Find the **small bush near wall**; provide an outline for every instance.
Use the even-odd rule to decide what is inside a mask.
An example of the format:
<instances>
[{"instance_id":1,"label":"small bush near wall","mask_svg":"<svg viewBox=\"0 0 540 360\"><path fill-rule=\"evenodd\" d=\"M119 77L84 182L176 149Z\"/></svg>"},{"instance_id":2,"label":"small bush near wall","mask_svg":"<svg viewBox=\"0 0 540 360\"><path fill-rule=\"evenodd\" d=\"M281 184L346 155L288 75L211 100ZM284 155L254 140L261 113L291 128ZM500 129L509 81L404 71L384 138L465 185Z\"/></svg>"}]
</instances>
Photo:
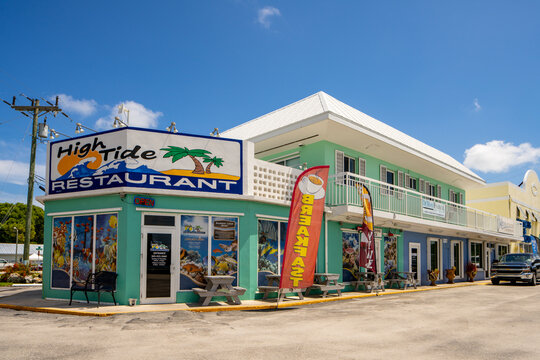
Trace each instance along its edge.
<instances>
[{"instance_id":1,"label":"small bush near wall","mask_svg":"<svg viewBox=\"0 0 540 360\"><path fill-rule=\"evenodd\" d=\"M42 274L31 270L30 266L18 263L17 263L12 266L9 266L5 268L3 273L0 273L0 282L19 283L42 283Z\"/></svg>"}]
</instances>

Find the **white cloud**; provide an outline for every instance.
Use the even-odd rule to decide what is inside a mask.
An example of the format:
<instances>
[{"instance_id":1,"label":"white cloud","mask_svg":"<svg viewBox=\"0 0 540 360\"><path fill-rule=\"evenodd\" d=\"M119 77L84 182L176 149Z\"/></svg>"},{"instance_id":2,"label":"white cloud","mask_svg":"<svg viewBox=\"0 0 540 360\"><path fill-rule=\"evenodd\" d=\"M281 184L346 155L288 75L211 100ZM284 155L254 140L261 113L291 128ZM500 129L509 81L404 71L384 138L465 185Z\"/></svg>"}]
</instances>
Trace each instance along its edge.
<instances>
[{"instance_id":1,"label":"white cloud","mask_svg":"<svg viewBox=\"0 0 540 360\"><path fill-rule=\"evenodd\" d=\"M62 109L64 111L68 113L76 113L80 115L85 117L93 114L97 109L98 105L96 101L92 99L88 100L84 99L80 100L76 99L69 95L63 94L58 94L59 98L59 105ZM52 97L50 99L52 100L56 97Z\"/></svg>"},{"instance_id":2,"label":"white cloud","mask_svg":"<svg viewBox=\"0 0 540 360\"><path fill-rule=\"evenodd\" d=\"M5 182L20 185L26 185L28 177L29 167L28 163L21 162L12 160L0 160L0 174L3 174L0 177L0 182ZM40 176L45 177L45 165L36 164L35 169L35 174Z\"/></svg>"},{"instance_id":3,"label":"white cloud","mask_svg":"<svg viewBox=\"0 0 540 360\"><path fill-rule=\"evenodd\" d=\"M464 166L484 172L501 173L506 172L512 167L528 163L536 163L540 158L540 148L535 148L528 143L524 143L517 146L511 143L506 143L500 140L495 140L482 144L477 144L473 146L465 151L465 157Z\"/></svg>"},{"instance_id":4,"label":"white cloud","mask_svg":"<svg viewBox=\"0 0 540 360\"><path fill-rule=\"evenodd\" d=\"M259 23L264 27L268 29L271 25L270 18L274 16L281 16L280 10L274 7L270 6L265 7L258 10L258 23Z\"/></svg>"},{"instance_id":5,"label":"white cloud","mask_svg":"<svg viewBox=\"0 0 540 360\"><path fill-rule=\"evenodd\" d=\"M124 103L125 108L129 110L129 126L145 128L156 128L158 124L158 118L164 114L161 112L155 112L147 108L143 105L133 101L125 101ZM112 107L109 116L100 118L96 121L96 129L111 129L116 116L120 117L124 122L127 121L125 115L118 114L118 107L122 104L119 103Z\"/></svg>"},{"instance_id":6,"label":"white cloud","mask_svg":"<svg viewBox=\"0 0 540 360\"><path fill-rule=\"evenodd\" d=\"M474 107L474 111L477 112L479 112L482 108L480 104L479 103L477 98L475 98L473 102Z\"/></svg>"}]
</instances>

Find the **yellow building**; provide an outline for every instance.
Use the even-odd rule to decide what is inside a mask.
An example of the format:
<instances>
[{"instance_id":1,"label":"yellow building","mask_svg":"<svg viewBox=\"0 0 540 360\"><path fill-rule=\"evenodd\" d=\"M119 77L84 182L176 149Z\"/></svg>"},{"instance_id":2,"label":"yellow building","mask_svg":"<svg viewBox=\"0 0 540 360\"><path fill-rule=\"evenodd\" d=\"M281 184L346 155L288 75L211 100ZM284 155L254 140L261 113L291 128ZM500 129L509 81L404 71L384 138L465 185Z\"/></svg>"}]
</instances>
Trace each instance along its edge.
<instances>
[{"instance_id":1,"label":"yellow building","mask_svg":"<svg viewBox=\"0 0 540 360\"><path fill-rule=\"evenodd\" d=\"M534 170L528 170L525 175L522 183L518 186L509 182L502 182L490 184L474 189L467 190L467 205L471 207L523 222L524 228L524 241L511 243L511 252L531 252L538 253L538 245L540 229L539 221L540 219L540 197L539 190L540 184L538 176ZM495 249L495 255L497 258L503 254L504 250ZM503 227L507 225L501 220L498 226Z\"/></svg>"}]
</instances>

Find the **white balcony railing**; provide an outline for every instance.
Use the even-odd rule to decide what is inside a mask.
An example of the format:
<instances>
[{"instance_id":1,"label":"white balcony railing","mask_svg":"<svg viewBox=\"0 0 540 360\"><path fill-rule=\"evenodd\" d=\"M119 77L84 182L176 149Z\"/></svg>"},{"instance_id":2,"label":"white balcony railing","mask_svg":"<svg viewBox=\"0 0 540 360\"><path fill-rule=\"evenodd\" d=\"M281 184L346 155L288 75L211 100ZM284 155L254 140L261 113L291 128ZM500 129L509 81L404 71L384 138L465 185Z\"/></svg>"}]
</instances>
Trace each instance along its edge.
<instances>
[{"instance_id":1,"label":"white balcony railing","mask_svg":"<svg viewBox=\"0 0 540 360\"><path fill-rule=\"evenodd\" d=\"M419 218L462 226L497 233L502 233L518 237L522 235L522 228L518 222L506 218L506 223L515 224L503 230L499 216L434 197L429 196L412 190L387 184L382 182L350 173L345 172L330 176L327 187L326 201L328 206L350 205L362 207L361 197L357 188L362 184L366 185L371 194L374 209Z\"/></svg>"}]
</instances>

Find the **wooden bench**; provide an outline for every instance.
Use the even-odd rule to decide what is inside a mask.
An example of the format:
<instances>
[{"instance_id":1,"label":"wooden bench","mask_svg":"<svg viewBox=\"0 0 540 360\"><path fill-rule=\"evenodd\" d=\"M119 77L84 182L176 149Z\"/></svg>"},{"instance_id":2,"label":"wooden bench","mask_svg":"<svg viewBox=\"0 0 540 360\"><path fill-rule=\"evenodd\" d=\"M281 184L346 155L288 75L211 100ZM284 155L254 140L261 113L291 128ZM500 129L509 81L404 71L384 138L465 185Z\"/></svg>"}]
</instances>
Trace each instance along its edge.
<instances>
[{"instance_id":1,"label":"wooden bench","mask_svg":"<svg viewBox=\"0 0 540 360\"><path fill-rule=\"evenodd\" d=\"M213 297L221 296L226 297L228 301L233 303L237 305L242 304L238 297L242 295L246 292L246 289L241 287L233 287L233 290L218 289L213 291L205 289L199 288L193 288L192 290L200 297L200 301L203 306L207 306L211 301Z\"/></svg>"},{"instance_id":2,"label":"wooden bench","mask_svg":"<svg viewBox=\"0 0 540 360\"><path fill-rule=\"evenodd\" d=\"M237 286L233 287L232 283L236 278L232 276L205 276L207 283L206 289L200 288L194 288L191 290L201 298L199 300L202 306L208 306L213 297L220 296L226 297L228 301L237 305L241 304L239 297L245 293L247 289Z\"/></svg>"},{"instance_id":3,"label":"wooden bench","mask_svg":"<svg viewBox=\"0 0 540 360\"><path fill-rule=\"evenodd\" d=\"M369 291L371 294L375 290L380 290L384 292L387 281L382 279L383 273L364 272L360 272L359 275L359 280L351 281L350 284L355 286L355 291L357 291L360 285L364 286L365 291Z\"/></svg>"},{"instance_id":4,"label":"wooden bench","mask_svg":"<svg viewBox=\"0 0 540 360\"><path fill-rule=\"evenodd\" d=\"M307 297L312 290L318 290L322 291L322 297L324 298L327 296L329 291L337 291L338 296L341 296L341 292L345 287L345 285L336 282L339 278L339 274L323 273L315 273L314 276L315 283L307 289L305 294Z\"/></svg>"},{"instance_id":5,"label":"wooden bench","mask_svg":"<svg viewBox=\"0 0 540 360\"><path fill-rule=\"evenodd\" d=\"M286 296L287 293L297 293L300 300L301 300L305 299L302 293L302 289L298 288L284 288L280 293L279 297L279 301L283 300ZM268 295L268 294L279 291L279 287L277 286L272 286L266 285L268 286L259 286L258 288L261 293L264 293L263 298L263 299L267 299Z\"/></svg>"},{"instance_id":6,"label":"wooden bench","mask_svg":"<svg viewBox=\"0 0 540 360\"><path fill-rule=\"evenodd\" d=\"M338 296L342 296L341 292L345 287L345 285L341 284L328 284L330 285L322 284L313 284L312 286L308 288L306 292L306 296L308 296L311 290L318 290L322 291L322 297L325 298L328 294L329 291L333 291L333 290L337 291Z\"/></svg>"},{"instance_id":7,"label":"wooden bench","mask_svg":"<svg viewBox=\"0 0 540 360\"><path fill-rule=\"evenodd\" d=\"M385 290L386 281L381 281L380 285L377 281L373 280L358 280L356 281L351 281L350 284L355 286L355 291L358 291L360 285L364 286L365 291L369 291L371 293L375 290L380 290L384 292Z\"/></svg>"},{"instance_id":8,"label":"wooden bench","mask_svg":"<svg viewBox=\"0 0 540 360\"><path fill-rule=\"evenodd\" d=\"M397 284L400 290L403 285L403 290L404 290L409 286L413 286L416 290L417 286L416 281L415 282L414 276L415 272L394 272L390 273L391 277L389 277L386 281L388 282L389 288L392 288L393 284Z\"/></svg>"},{"instance_id":9,"label":"wooden bench","mask_svg":"<svg viewBox=\"0 0 540 360\"><path fill-rule=\"evenodd\" d=\"M267 299L268 294L275 292L279 292L279 287L280 275L274 274L267 274L266 277L268 281L268 285L264 285L258 286L259 292L264 293L263 299ZM281 290L278 300L279 301L283 300L286 296L287 293L297 293L300 300L305 299L302 293L303 289L297 288L285 288Z\"/></svg>"}]
</instances>

